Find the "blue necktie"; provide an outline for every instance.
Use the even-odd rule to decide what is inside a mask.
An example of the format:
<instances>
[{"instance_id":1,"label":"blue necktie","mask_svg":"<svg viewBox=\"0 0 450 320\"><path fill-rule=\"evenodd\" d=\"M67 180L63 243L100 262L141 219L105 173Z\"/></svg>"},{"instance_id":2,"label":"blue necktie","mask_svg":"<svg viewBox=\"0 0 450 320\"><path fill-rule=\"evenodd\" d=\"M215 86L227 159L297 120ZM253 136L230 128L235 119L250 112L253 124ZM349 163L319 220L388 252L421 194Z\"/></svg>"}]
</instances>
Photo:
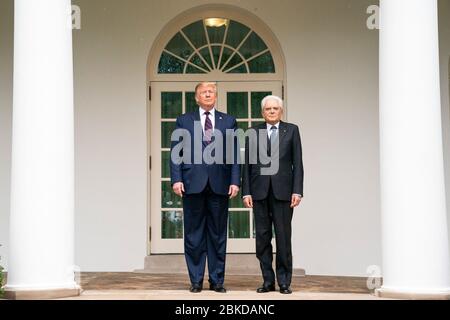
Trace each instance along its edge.
<instances>
[{"instance_id":1,"label":"blue necktie","mask_svg":"<svg viewBox=\"0 0 450 320\"><path fill-rule=\"evenodd\" d=\"M277 128L276 126L272 126L271 129L269 140L274 140L271 138L275 137L275 136L277 132L277 130L276 132Z\"/></svg>"},{"instance_id":2,"label":"blue necktie","mask_svg":"<svg viewBox=\"0 0 450 320\"><path fill-rule=\"evenodd\" d=\"M273 139L271 138L274 138L277 132L277 128L276 126L272 126L270 129L270 134L268 138L268 147L267 145L268 156L271 156L272 142Z\"/></svg>"}]
</instances>

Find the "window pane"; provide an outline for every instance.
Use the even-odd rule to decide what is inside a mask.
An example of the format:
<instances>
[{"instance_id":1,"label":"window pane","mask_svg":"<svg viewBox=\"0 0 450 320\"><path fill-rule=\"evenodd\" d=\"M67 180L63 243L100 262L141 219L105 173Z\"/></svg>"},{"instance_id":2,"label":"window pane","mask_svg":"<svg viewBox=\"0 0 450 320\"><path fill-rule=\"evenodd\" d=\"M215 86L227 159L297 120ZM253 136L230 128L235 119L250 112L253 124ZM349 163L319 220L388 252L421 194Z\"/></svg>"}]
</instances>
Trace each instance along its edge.
<instances>
[{"instance_id":1,"label":"window pane","mask_svg":"<svg viewBox=\"0 0 450 320\"><path fill-rule=\"evenodd\" d=\"M192 48L182 35L178 32L170 41L167 45L165 49L185 59L188 59L191 54L192 54L193 50Z\"/></svg>"},{"instance_id":2,"label":"window pane","mask_svg":"<svg viewBox=\"0 0 450 320\"><path fill-rule=\"evenodd\" d=\"M240 56L237 53L233 55L231 59L227 64L224 69L225 70L229 69L238 64L242 62L242 60Z\"/></svg>"},{"instance_id":3,"label":"window pane","mask_svg":"<svg viewBox=\"0 0 450 320\"><path fill-rule=\"evenodd\" d=\"M223 26L217 27L211 27L207 26L207 31L209 36L210 44L222 44L223 42L226 27L224 24Z\"/></svg>"},{"instance_id":4,"label":"window pane","mask_svg":"<svg viewBox=\"0 0 450 320\"><path fill-rule=\"evenodd\" d=\"M182 114L182 92L161 92L161 118L175 118L180 115Z\"/></svg>"},{"instance_id":5,"label":"window pane","mask_svg":"<svg viewBox=\"0 0 450 320\"><path fill-rule=\"evenodd\" d=\"M252 33L247 39L240 49L239 50L240 53L247 59L264 50L268 48L267 47L261 38L254 32L252 32Z\"/></svg>"},{"instance_id":6,"label":"window pane","mask_svg":"<svg viewBox=\"0 0 450 320\"><path fill-rule=\"evenodd\" d=\"M247 118L249 117L248 110L248 92L227 92L227 113L232 115L236 117L237 118Z\"/></svg>"},{"instance_id":7,"label":"window pane","mask_svg":"<svg viewBox=\"0 0 450 320\"><path fill-rule=\"evenodd\" d=\"M198 111L198 106L195 100L195 92L187 92L186 91L185 96L186 112Z\"/></svg>"},{"instance_id":8,"label":"window pane","mask_svg":"<svg viewBox=\"0 0 450 320\"><path fill-rule=\"evenodd\" d=\"M248 121L240 122L239 120L237 123L238 129L242 129L244 133L244 134L239 134L239 144L241 148L244 148L245 144L245 135L244 135L247 130L248 128Z\"/></svg>"},{"instance_id":9,"label":"window pane","mask_svg":"<svg viewBox=\"0 0 450 320\"><path fill-rule=\"evenodd\" d=\"M181 211L168 211L162 212L161 219L161 239L179 239L183 238L183 216Z\"/></svg>"},{"instance_id":10,"label":"window pane","mask_svg":"<svg viewBox=\"0 0 450 320\"><path fill-rule=\"evenodd\" d=\"M179 74L183 73L185 62L182 61L164 52L161 56L159 63L158 69L158 73L163 74Z\"/></svg>"},{"instance_id":11,"label":"window pane","mask_svg":"<svg viewBox=\"0 0 450 320\"><path fill-rule=\"evenodd\" d=\"M226 43L234 48L235 48L239 45L250 30L249 28L238 22L234 21L230 21L230 24L228 29Z\"/></svg>"},{"instance_id":12,"label":"window pane","mask_svg":"<svg viewBox=\"0 0 450 320\"><path fill-rule=\"evenodd\" d=\"M161 184L161 193L162 191L161 198L162 201L161 206L163 208L181 208L182 206L182 198L178 196L173 192L170 181L162 181Z\"/></svg>"},{"instance_id":13,"label":"window pane","mask_svg":"<svg viewBox=\"0 0 450 320\"><path fill-rule=\"evenodd\" d=\"M202 70L189 64L188 64L186 68L186 74L202 74L207 73Z\"/></svg>"},{"instance_id":14,"label":"window pane","mask_svg":"<svg viewBox=\"0 0 450 320\"><path fill-rule=\"evenodd\" d=\"M204 28L202 19L189 25L182 29L185 34L193 44L196 48L202 47L202 46L207 44Z\"/></svg>"},{"instance_id":15,"label":"window pane","mask_svg":"<svg viewBox=\"0 0 450 320\"><path fill-rule=\"evenodd\" d=\"M212 52L213 54L216 67L217 68L219 64L219 62L221 47L219 46L212 46Z\"/></svg>"},{"instance_id":16,"label":"window pane","mask_svg":"<svg viewBox=\"0 0 450 320\"><path fill-rule=\"evenodd\" d=\"M164 148L170 148L171 144L171 135L172 133L175 129L176 124L173 120L173 122L167 122L163 121L162 123L161 121L161 147Z\"/></svg>"},{"instance_id":17,"label":"window pane","mask_svg":"<svg viewBox=\"0 0 450 320\"><path fill-rule=\"evenodd\" d=\"M208 68L197 54L196 53L190 61L192 63L206 70L209 70L209 68Z\"/></svg>"},{"instance_id":18,"label":"window pane","mask_svg":"<svg viewBox=\"0 0 450 320\"><path fill-rule=\"evenodd\" d=\"M243 64L238 67L234 68L230 71L226 72L229 73L248 73L247 69L245 65L246 64Z\"/></svg>"},{"instance_id":19,"label":"window pane","mask_svg":"<svg viewBox=\"0 0 450 320\"><path fill-rule=\"evenodd\" d=\"M161 156L161 167L162 171L161 176L163 178L170 178L170 151L162 151Z\"/></svg>"},{"instance_id":20,"label":"window pane","mask_svg":"<svg viewBox=\"0 0 450 320\"><path fill-rule=\"evenodd\" d=\"M239 190L239 194L235 197L234 198L229 200L229 208L245 208L244 204L243 206L242 196L242 192L240 191Z\"/></svg>"},{"instance_id":21,"label":"window pane","mask_svg":"<svg viewBox=\"0 0 450 320\"><path fill-rule=\"evenodd\" d=\"M249 211L234 211L229 213L229 238L250 238L250 228Z\"/></svg>"},{"instance_id":22,"label":"window pane","mask_svg":"<svg viewBox=\"0 0 450 320\"><path fill-rule=\"evenodd\" d=\"M243 121L245 122L238 121L237 123L238 129L242 129L245 132L248 128L248 121Z\"/></svg>"},{"instance_id":23,"label":"window pane","mask_svg":"<svg viewBox=\"0 0 450 320\"><path fill-rule=\"evenodd\" d=\"M204 58L211 68L213 68L212 60L211 59L211 55L209 49L209 47L205 47L207 48L204 48L199 51L203 58Z\"/></svg>"},{"instance_id":24,"label":"window pane","mask_svg":"<svg viewBox=\"0 0 450 320\"><path fill-rule=\"evenodd\" d=\"M261 102L263 98L267 96L272 94L272 92L268 91L264 92L252 92L251 95L251 117L254 118L260 118L262 117L261 108Z\"/></svg>"},{"instance_id":25,"label":"window pane","mask_svg":"<svg viewBox=\"0 0 450 320\"><path fill-rule=\"evenodd\" d=\"M233 51L231 49L224 47L221 60L220 63L220 68L224 67L224 65L228 60L233 53Z\"/></svg>"},{"instance_id":26,"label":"window pane","mask_svg":"<svg viewBox=\"0 0 450 320\"><path fill-rule=\"evenodd\" d=\"M268 52L248 62L250 71L252 73L275 73L275 67L273 62L272 55Z\"/></svg>"}]
</instances>

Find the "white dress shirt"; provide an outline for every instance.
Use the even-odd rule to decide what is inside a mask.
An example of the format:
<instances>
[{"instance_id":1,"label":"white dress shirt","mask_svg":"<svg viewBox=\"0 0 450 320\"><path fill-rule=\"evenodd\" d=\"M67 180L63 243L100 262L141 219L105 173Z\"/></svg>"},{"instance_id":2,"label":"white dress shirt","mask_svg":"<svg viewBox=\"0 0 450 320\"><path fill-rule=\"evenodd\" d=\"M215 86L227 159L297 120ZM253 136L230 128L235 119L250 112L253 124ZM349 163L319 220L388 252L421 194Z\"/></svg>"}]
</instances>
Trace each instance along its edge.
<instances>
[{"instance_id":1,"label":"white dress shirt","mask_svg":"<svg viewBox=\"0 0 450 320\"><path fill-rule=\"evenodd\" d=\"M205 126L206 116L205 114L206 110L202 109L204 108L199 107L199 111L202 128L203 132L205 132ZM213 131L215 128L215 108L212 108L210 111L209 118L211 121Z\"/></svg>"},{"instance_id":2,"label":"white dress shirt","mask_svg":"<svg viewBox=\"0 0 450 320\"><path fill-rule=\"evenodd\" d=\"M278 129L276 131L280 130L279 129L279 126L280 122L276 123L275 125L273 125L266 123L267 128L267 132L269 139L271 135L273 130L270 129L274 126Z\"/></svg>"}]
</instances>

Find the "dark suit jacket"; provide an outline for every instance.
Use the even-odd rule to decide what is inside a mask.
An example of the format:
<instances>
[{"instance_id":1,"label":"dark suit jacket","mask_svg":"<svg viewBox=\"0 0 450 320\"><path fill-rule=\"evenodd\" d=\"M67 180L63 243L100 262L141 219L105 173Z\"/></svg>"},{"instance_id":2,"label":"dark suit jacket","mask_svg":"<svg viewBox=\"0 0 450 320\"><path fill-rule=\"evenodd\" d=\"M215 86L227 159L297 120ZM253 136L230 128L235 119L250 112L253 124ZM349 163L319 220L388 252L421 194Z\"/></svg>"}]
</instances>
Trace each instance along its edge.
<instances>
[{"instance_id":1,"label":"dark suit jacket","mask_svg":"<svg viewBox=\"0 0 450 320\"><path fill-rule=\"evenodd\" d=\"M269 187L271 182L273 193L276 199L286 201L291 201L292 194L299 194L303 196L303 180L304 174L303 169L301 140L298 126L293 124L287 123L281 121L279 125L279 169L277 173L273 175L261 175L261 168L269 167L260 163L259 150L262 146L259 142L259 131L267 129L266 122L251 129L257 130L258 136L257 141L252 141L247 136L246 140L245 163L243 167L242 190L242 196L251 195L253 200L264 200L268 195ZM258 150L257 160L257 164L249 164L250 150ZM250 143L258 143L257 147L251 148Z\"/></svg>"},{"instance_id":2,"label":"dark suit jacket","mask_svg":"<svg viewBox=\"0 0 450 320\"><path fill-rule=\"evenodd\" d=\"M191 159L190 164L182 163L177 165L171 160L171 181L172 185L177 182L184 182L185 194L190 194L201 193L204 189L209 181L212 191L217 194L224 195L228 195L230 184L240 186L240 167L237 160L239 150L236 137L233 139L234 145L234 164L227 164L226 157L226 146L228 142L226 134L227 129L237 130L237 123L234 117L215 110L215 126L214 130L221 130L224 139L223 148L223 160L221 164L206 164L203 160L201 164L195 164L194 159L195 144L194 141L194 121L200 121L200 115L198 109L196 111L184 114L178 117L176 123L176 129L186 129L190 134L190 141L185 141L181 142L186 148L190 143L191 151ZM172 142L172 149L179 143L177 142ZM202 142L202 153L205 148L206 144Z\"/></svg>"}]
</instances>

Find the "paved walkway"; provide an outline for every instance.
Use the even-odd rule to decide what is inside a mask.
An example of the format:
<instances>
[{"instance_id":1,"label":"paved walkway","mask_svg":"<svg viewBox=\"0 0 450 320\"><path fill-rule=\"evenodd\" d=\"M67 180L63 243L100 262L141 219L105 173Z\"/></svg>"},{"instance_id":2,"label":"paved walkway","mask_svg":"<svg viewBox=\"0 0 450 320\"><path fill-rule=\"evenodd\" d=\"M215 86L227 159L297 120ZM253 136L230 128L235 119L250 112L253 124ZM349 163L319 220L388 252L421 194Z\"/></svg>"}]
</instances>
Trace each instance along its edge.
<instances>
[{"instance_id":1,"label":"paved walkway","mask_svg":"<svg viewBox=\"0 0 450 320\"><path fill-rule=\"evenodd\" d=\"M261 276L249 275L227 275L225 285L228 291L225 295L204 289L201 293L192 293L188 292L189 280L186 274L156 274L134 273L82 273L79 279L83 289L81 296L69 299L96 300L380 300L367 287L366 278L354 277L314 276L293 277L292 282L293 293L289 295L281 294L277 291L261 294L256 293L256 289L261 283ZM207 288L208 283L205 279L203 287Z\"/></svg>"},{"instance_id":2,"label":"paved walkway","mask_svg":"<svg viewBox=\"0 0 450 320\"><path fill-rule=\"evenodd\" d=\"M249 291L230 290L225 294L218 293L207 290L204 290L200 293L191 293L186 290L84 290L80 297L66 298L72 300L383 300L371 294L339 293L306 292L296 291L289 295L273 292L261 294Z\"/></svg>"}]
</instances>

